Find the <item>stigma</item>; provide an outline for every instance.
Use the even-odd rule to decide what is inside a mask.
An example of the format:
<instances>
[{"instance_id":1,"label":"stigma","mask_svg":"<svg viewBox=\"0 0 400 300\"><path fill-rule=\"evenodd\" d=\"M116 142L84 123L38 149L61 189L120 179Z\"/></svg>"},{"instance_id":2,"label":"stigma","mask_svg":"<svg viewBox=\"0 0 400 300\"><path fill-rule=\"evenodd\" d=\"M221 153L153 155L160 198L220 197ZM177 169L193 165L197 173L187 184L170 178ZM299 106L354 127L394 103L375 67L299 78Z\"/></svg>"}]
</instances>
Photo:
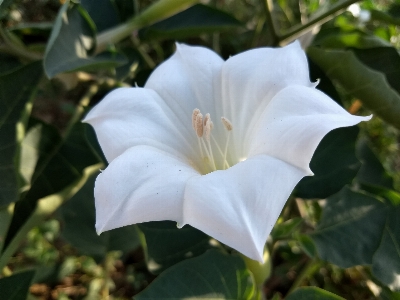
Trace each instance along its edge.
<instances>
[{"instance_id":1,"label":"stigma","mask_svg":"<svg viewBox=\"0 0 400 300\"><path fill-rule=\"evenodd\" d=\"M228 148L230 137L230 133L233 129L232 123L225 117L221 117L221 121L223 125L227 132L227 135L224 147L222 149L218 142L214 137L212 133L214 126L213 122L209 113L204 116L198 108L193 110L192 117L192 126L194 131L197 136L198 144L199 149L202 160L206 165L206 169L210 170L210 172L215 171L220 169L224 170L230 167L230 166L227 160ZM220 165L217 166L213 151L213 145L217 152L222 158Z\"/></svg>"}]
</instances>

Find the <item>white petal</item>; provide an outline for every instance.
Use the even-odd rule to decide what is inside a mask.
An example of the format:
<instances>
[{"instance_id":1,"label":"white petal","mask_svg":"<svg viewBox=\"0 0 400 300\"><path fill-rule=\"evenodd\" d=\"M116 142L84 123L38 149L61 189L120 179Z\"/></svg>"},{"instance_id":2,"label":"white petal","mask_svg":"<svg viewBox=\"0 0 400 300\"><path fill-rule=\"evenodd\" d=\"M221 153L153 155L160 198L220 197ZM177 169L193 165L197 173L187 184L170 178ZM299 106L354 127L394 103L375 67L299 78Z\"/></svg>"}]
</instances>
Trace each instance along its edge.
<instances>
[{"instance_id":1,"label":"white petal","mask_svg":"<svg viewBox=\"0 0 400 300\"><path fill-rule=\"evenodd\" d=\"M223 171L216 171L200 177L193 177L188 181L185 193L184 208L184 223L189 224L255 260L262 261L264 244L292 190L300 179L305 175L304 171L277 159L264 155L260 155L249 159Z\"/></svg>"},{"instance_id":2,"label":"white petal","mask_svg":"<svg viewBox=\"0 0 400 300\"><path fill-rule=\"evenodd\" d=\"M309 168L309 163L316 148L324 136L330 131L336 128L351 126L370 119L371 117L363 117L351 115L326 95L318 90L301 86L290 86L277 94L264 111L254 129L253 133L249 135L246 144L250 144L249 152L249 156L261 154L267 154L292 164L312 174Z\"/></svg>"},{"instance_id":3,"label":"white petal","mask_svg":"<svg viewBox=\"0 0 400 300\"><path fill-rule=\"evenodd\" d=\"M155 148L147 146L137 146L129 149L112 161L106 169L97 177L95 185L96 223L96 229L98 233L127 225L149 221L170 220L182 222L182 211L184 191L187 180L193 176L199 175L196 171L183 161L167 153Z\"/></svg>"},{"instance_id":4,"label":"white petal","mask_svg":"<svg viewBox=\"0 0 400 300\"><path fill-rule=\"evenodd\" d=\"M188 156L194 154L193 145L196 146L196 139L190 124L184 124L180 118L174 114L157 93L151 90L142 88L121 88L115 90L110 93L88 113L84 121L92 125L94 128L101 147L108 161L110 162L129 148L138 145L150 145L176 155Z\"/></svg>"},{"instance_id":5,"label":"white petal","mask_svg":"<svg viewBox=\"0 0 400 300\"><path fill-rule=\"evenodd\" d=\"M215 97L222 100L222 110L221 114L232 121L234 129L232 142L236 157L244 157L243 140L247 133L247 129L252 127L262 112L269 102L279 91L288 86L294 84L308 86L315 86L309 82L309 74L307 58L299 43L297 41L283 48L260 48L247 51L239 54L228 59L223 66L220 84L222 86L221 95Z\"/></svg>"},{"instance_id":6,"label":"white petal","mask_svg":"<svg viewBox=\"0 0 400 300\"><path fill-rule=\"evenodd\" d=\"M215 118L214 100L219 101L219 99L214 99L214 88L215 78L219 76L223 60L214 52L203 47L193 47L182 44L177 44L177 49L173 56L156 68L149 78L145 86L156 91L174 111L187 120L188 127L191 123L191 117L192 111L196 108L200 109L203 114L210 113L212 118Z\"/></svg>"}]
</instances>

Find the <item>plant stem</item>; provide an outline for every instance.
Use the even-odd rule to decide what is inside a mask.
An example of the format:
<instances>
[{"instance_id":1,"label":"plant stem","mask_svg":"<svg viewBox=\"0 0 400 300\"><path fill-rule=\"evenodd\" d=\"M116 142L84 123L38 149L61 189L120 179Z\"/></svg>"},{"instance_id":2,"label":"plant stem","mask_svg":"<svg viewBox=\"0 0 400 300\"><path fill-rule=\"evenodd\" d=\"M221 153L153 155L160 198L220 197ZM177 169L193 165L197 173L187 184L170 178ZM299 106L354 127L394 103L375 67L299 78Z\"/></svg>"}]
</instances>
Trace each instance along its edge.
<instances>
[{"instance_id":1,"label":"plant stem","mask_svg":"<svg viewBox=\"0 0 400 300\"><path fill-rule=\"evenodd\" d=\"M0 210L0 221L1 219L0 226L0 252L1 254L2 250L6 236L7 233L11 222L14 210L15 203L12 203L5 207Z\"/></svg>"},{"instance_id":2,"label":"plant stem","mask_svg":"<svg viewBox=\"0 0 400 300\"><path fill-rule=\"evenodd\" d=\"M273 17L273 4L272 0L263 0L264 5L265 7L265 11L266 21L268 25L268 26L272 39L271 43L273 47L274 46L278 45L279 41L280 41L275 25Z\"/></svg>"},{"instance_id":3,"label":"plant stem","mask_svg":"<svg viewBox=\"0 0 400 300\"><path fill-rule=\"evenodd\" d=\"M97 46L95 52L96 54L103 51L111 44L117 43L130 35L135 30L137 30L145 26L148 26L171 16L195 4L199 0L159 0L159 1L150 6L140 14L123 24L110 29L103 32L97 36Z\"/></svg>"},{"instance_id":4,"label":"plant stem","mask_svg":"<svg viewBox=\"0 0 400 300\"><path fill-rule=\"evenodd\" d=\"M293 284L289 290L287 295L288 295L293 292L296 288L298 288L305 279L310 277L320 268L321 264L321 262L320 262L315 259L311 259L307 264L302 270L298 277L296 279Z\"/></svg>"},{"instance_id":5,"label":"plant stem","mask_svg":"<svg viewBox=\"0 0 400 300\"><path fill-rule=\"evenodd\" d=\"M100 163L85 168L81 177L58 193L50 195L39 200L37 204L36 208L8 245L0 258L0 270L2 270L7 264L9 260L16 251L21 243L32 228L40 224L68 199L72 197L77 192L80 190L90 176L95 174L104 165Z\"/></svg>"},{"instance_id":6,"label":"plant stem","mask_svg":"<svg viewBox=\"0 0 400 300\"><path fill-rule=\"evenodd\" d=\"M24 47L13 42L8 36L6 31L0 25L0 35L1 37L4 42L5 46L0 47L0 52L2 52L6 53L26 59L30 61L34 61L39 60L43 58L41 54L29 51L29 50Z\"/></svg>"},{"instance_id":7,"label":"plant stem","mask_svg":"<svg viewBox=\"0 0 400 300\"><path fill-rule=\"evenodd\" d=\"M317 17L311 19L308 23L295 26L292 27L288 32L284 34L279 36L279 46L283 46L293 41L311 29L310 27L319 26L325 23L344 11L347 7L354 3L360 0L346 0L335 4L331 8L331 9Z\"/></svg>"}]
</instances>

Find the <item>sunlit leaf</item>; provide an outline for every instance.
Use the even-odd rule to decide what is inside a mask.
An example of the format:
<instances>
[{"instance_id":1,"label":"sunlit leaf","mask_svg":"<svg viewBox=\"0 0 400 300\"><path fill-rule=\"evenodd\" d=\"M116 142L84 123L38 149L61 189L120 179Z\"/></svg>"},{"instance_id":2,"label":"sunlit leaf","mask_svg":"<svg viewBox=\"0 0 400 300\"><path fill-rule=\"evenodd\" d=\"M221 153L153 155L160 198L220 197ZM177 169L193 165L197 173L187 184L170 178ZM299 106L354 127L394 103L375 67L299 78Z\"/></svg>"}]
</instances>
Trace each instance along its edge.
<instances>
[{"instance_id":1,"label":"sunlit leaf","mask_svg":"<svg viewBox=\"0 0 400 300\"><path fill-rule=\"evenodd\" d=\"M30 99L42 74L41 63L37 62L19 69L11 73L0 75L0 139L1 143L0 148L0 207L9 203L17 201L19 191L18 172L16 165L19 156L18 152L17 135L22 133L17 131L17 124L19 121L26 104Z\"/></svg>"},{"instance_id":2,"label":"sunlit leaf","mask_svg":"<svg viewBox=\"0 0 400 300\"><path fill-rule=\"evenodd\" d=\"M39 157L32 176L30 180L31 187L17 204L15 208L15 213L7 239L7 243L13 237L35 208L38 200L46 196L59 192L80 178L85 168L99 162L98 156L94 154L85 137L85 124L76 124L66 139L62 138L53 127L31 119L31 128L36 128L34 132L39 143L35 144L37 148L30 148L33 156L39 153Z\"/></svg>"},{"instance_id":3,"label":"sunlit leaf","mask_svg":"<svg viewBox=\"0 0 400 300\"><path fill-rule=\"evenodd\" d=\"M81 70L92 70L112 68L124 64L126 61L125 57L117 53L105 52L96 56L92 56L95 45L95 25L85 10L79 5L74 5L70 9L68 0L61 8L56 18L50 38L47 44L44 60L44 68L47 76L51 78L60 73Z\"/></svg>"}]
</instances>

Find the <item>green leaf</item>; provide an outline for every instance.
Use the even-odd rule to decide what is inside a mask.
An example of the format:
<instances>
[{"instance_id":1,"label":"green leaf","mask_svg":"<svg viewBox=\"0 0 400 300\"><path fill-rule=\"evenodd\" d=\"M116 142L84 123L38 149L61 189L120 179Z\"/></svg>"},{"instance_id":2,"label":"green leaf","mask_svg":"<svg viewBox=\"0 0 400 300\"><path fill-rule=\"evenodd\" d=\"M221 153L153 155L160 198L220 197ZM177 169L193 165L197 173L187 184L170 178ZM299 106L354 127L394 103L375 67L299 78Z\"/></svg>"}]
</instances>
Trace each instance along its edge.
<instances>
[{"instance_id":1,"label":"green leaf","mask_svg":"<svg viewBox=\"0 0 400 300\"><path fill-rule=\"evenodd\" d=\"M273 239L274 240L289 237L292 232L301 224L303 223L303 219L300 217L296 217L280 223L277 223L272 230L271 235Z\"/></svg>"},{"instance_id":2,"label":"green leaf","mask_svg":"<svg viewBox=\"0 0 400 300\"><path fill-rule=\"evenodd\" d=\"M297 186L295 192L296 196L303 198L325 198L339 191L342 187L351 182L356 175L360 164L355 155L355 143L359 130L357 126L335 129L326 135L318 146L311 160L310 167L315 175L313 176L304 177Z\"/></svg>"},{"instance_id":3,"label":"green leaf","mask_svg":"<svg viewBox=\"0 0 400 300\"><path fill-rule=\"evenodd\" d=\"M21 63L18 60L18 59L12 56L2 53L0 53L0 75L4 75L4 74L13 72L14 71L18 68L21 67Z\"/></svg>"},{"instance_id":4,"label":"green leaf","mask_svg":"<svg viewBox=\"0 0 400 300\"><path fill-rule=\"evenodd\" d=\"M342 267L349 267L357 265L371 265L374 276L393 290L400 290L400 206L393 206L391 202L384 203L371 196L344 188L341 192L328 199L321 220L311 238L315 241L319 255L323 259Z\"/></svg>"},{"instance_id":5,"label":"green leaf","mask_svg":"<svg viewBox=\"0 0 400 300\"><path fill-rule=\"evenodd\" d=\"M16 201L17 201L19 192L18 171L15 164L18 160L18 149L17 134L22 135L21 128L17 132L17 124L19 121L26 104L30 99L42 74L40 61L21 68L11 73L0 75L0 139L1 143L0 150L0 207Z\"/></svg>"},{"instance_id":6,"label":"green leaf","mask_svg":"<svg viewBox=\"0 0 400 300\"><path fill-rule=\"evenodd\" d=\"M308 54L314 62L318 64L332 80L336 81L349 93L355 97L359 98L367 108L387 122L400 129L400 95L392 87L383 73L372 69L360 61L355 53L349 50L325 50L312 47L308 49Z\"/></svg>"},{"instance_id":7,"label":"green leaf","mask_svg":"<svg viewBox=\"0 0 400 300\"><path fill-rule=\"evenodd\" d=\"M316 257L317 251L315 244L311 238L307 235L303 234L298 234L297 236L296 234L296 239L300 245L301 249L311 258L312 258Z\"/></svg>"},{"instance_id":8,"label":"green leaf","mask_svg":"<svg viewBox=\"0 0 400 300\"><path fill-rule=\"evenodd\" d=\"M289 300L344 300L344 298L332 293L317 287L302 287L297 289L287 297L284 299Z\"/></svg>"},{"instance_id":9,"label":"green leaf","mask_svg":"<svg viewBox=\"0 0 400 300\"><path fill-rule=\"evenodd\" d=\"M27 271L25 272L18 273L14 275L0 279L0 300L26 300L30 285L34 275L36 271Z\"/></svg>"},{"instance_id":10,"label":"green leaf","mask_svg":"<svg viewBox=\"0 0 400 300\"><path fill-rule=\"evenodd\" d=\"M97 175L90 178L78 193L77 193L58 210L62 221L62 236L69 243L79 250L82 254L91 256L98 261L102 261L108 251L118 250L126 253L136 248L141 244L136 230L135 225L127 226L102 233L99 237L95 230L95 206L93 193L95 180Z\"/></svg>"},{"instance_id":11,"label":"green leaf","mask_svg":"<svg viewBox=\"0 0 400 300\"><path fill-rule=\"evenodd\" d=\"M162 222L153 222L143 223L138 225L141 231L143 232L146 243L147 260L148 268L152 273L157 274L171 266L185 259L203 254L207 249L211 248L210 239L206 234L194 228L187 225L180 229L178 229L175 222L167 221Z\"/></svg>"},{"instance_id":12,"label":"green leaf","mask_svg":"<svg viewBox=\"0 0 400 300\"><path fill-rule=\"evenodd\" d=\"M359 171L357 175L357 181L365 185L366 184L376 186L384 187L389 189L393 189L393 180L389 174L385 170L382 164L377 157L373 152L368 145L366 140L360 140L357 145L357 155L360 160L362 164Z\"/></svg>"},{"instance_id":13,"label":"green leaf","mask_svg":"<svg viewBox=\"0 0 400 300\"><path fill-rule=\"evenodd\" d=\"M72 8L68 9L69 0L61 8L58 14L48 43L46 49L44 60L44 68L47 76L51 78L60 73L81 70L89 71L108 68L112 68L126 63L125 57L117 53L105 52L93 57L91 55L95 47L95 25L85 10L80 5L73 5Z\"/></svg>"},{"instance_id":14,"label":"green leaf","mask_svg":"<svg viewBox=\"0 0 400 300\"><path fill-rule=\"evenodd\" d=\"M344 268L364 264L372 264L372 259L374 254L380 243L388 212L389 207L375 198L361 193L354 192L345 187L341 192L327 199L327 204L323 211L322 217L315 231L310 235L316 244L318 252L321 258Z\"/></svg>"},{"instance_id":15,"label":"green leaf","mask_svg":"<svg viewBox=\"0 0 400 300\"><path fill-rule=\"evenodd\" d=\"M14 215L6 243L10 241L35 208L38 200L49 195L56 194L81 177L85 168L99 162L98 156L94 154L87 142L85 135L85 125L80 123L75 125L66 139L59 136L57 130L51 126L31 119L31 128L34 128L32 139L37 142L30 144L32 153L29 155L34 158L39 152L39 158L30 181L31 188L24 194L21 200L16 203Z\"/></svg>"},{"instance_id":16,"label":"green leaf","mask_svg":"<svg viewBox=\"0 0 400 300\"><path fill-rule=\"evenodd\" d=\"M133 298L136 300L155 299L236 299L244 300L253 298L255 291L255 286L249 272L246 268L244 263L239 257L229 256L221 253L215 250L211 250L200 256L184 261L170 268L164 272L156 279L142 292Z\"/></svg>"},{"instance_id":17,"label":"green leaf","mask_svg":"<svg viewBox=\"0 0 400 300\"><path fill-rule=\"evenodd\" d=\"M353 49L353 51L361 62L370 68L383 74L384 74L387 81L394 90L400 95L400 57L399 53L395 48L391 47L379 47L381 48L363 49L364 50Z\"/></svg>"},{"instance_id":18,"label":"green leaf","mask_svg":"<svg viewBox=\"0 0 400 300\"><path fill-rule=\"evenodd\" d=\"M372 272L379 280L393 290L400 291L400 205L394 209L391 209L385 226L381 243L373 258L373 263Z\"/></svg>"},{"instance_id":19,"label":"green leaf","mask_svg":"<svg viewBox=\"0 0 400 300\"><path fill-rule=\"evenodd\" d=\"M198 4L169 18L145 28L139 31L140 38L145 39L180 39L185 37L194 36L204 33L210 33L228 29L237 28L243 25L243 24L230 15L224 12L208 6L200 4Z\"/></svg>"}]
</instances>

